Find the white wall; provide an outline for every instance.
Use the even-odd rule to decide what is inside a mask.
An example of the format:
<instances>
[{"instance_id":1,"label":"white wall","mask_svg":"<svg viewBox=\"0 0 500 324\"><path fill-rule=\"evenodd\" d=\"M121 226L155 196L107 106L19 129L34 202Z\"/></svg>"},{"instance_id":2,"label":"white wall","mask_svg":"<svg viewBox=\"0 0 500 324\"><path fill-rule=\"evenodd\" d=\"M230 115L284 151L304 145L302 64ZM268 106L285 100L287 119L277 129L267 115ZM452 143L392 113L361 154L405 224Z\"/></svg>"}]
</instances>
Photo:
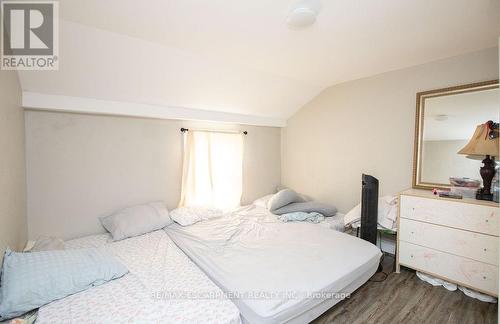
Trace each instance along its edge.
<instances>
[{"instance_id":1,"label":"white wall","mask_svg":"<svg viewBox=\"0 0 500 324\"><path fill-rule=\"evenodd\" d=\"M21 105L21 91L16 71L0 71L0 192L0 264L3 257L3 252L7 246L14 250L22 249L27 240L26 209L26 192L24 141L24 117Z\"/></svg>"},{"instance_id":2,"label":"white wall","mask_svg":"<svg viewBox=\"0 0 500 324\"><path fill-rule=\"evenodd\" d=\"M383 74L333 86L325 90L288 120L288 126L282 130L282 180L283 184L325 202L335 204L340 211L347 212L360 201L361 176L362 172L371 174L380 180L380 194L394 194L411 186L412 173L416 93L421 91L499 78L497 47L482 51Z\"/></svg>"},{"instance_id":3,"label":"white wall","mask_svg":"<svg viewBox=\"0 0 500 324\"><path fill-rule=\"evenodd\" d=\"M249 132L245 139L243 203L248 203L256 198L274 191L280 180L280 128L185 122L181 121L34 111L27 110L25 114L26 122L26 140L28 187L28 223L30 239L35 239L40 235L55 235L66 239L104 231L96 218L127 206L157 200L164 200L170 209L175 208L179 200L181 185L182 147L181 127L225 129L243 129Z\"/></svg>"},{"instance_id":4,"label":"white wall","mask_svg":"<svg viewBox=\"0 0 500 324\"><path fill-rule=\"evenodd\" d=\"M481 180L479 170L482 165L481 159L475 160L456 153L467 144L469 140L438 140L436 141L423 141L422 164L422 182L430 183L449 184L449 178L453 176L466 177L473 179Z\"/></svg>"}]
</instances>

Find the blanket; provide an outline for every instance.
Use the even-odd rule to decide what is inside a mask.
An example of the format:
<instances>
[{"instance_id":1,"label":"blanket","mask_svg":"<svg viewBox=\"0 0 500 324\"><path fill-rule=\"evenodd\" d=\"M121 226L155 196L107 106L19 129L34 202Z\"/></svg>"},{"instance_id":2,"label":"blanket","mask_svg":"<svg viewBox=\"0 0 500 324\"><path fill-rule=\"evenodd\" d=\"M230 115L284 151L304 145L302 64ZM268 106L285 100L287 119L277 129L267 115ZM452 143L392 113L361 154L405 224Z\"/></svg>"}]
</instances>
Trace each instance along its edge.
<instances>
[{"instance_id":1,"label":"blanket","mask_svg":"<svg viewBox=\"0 0 500 324\"><path fill-rule=\"evenodd\" d=\"M277 216L279 217L277 218L283 222L298 221L304 221L312 223L319 223L324 220L324 216L319 213L315 212L308 213L306 212L295 212L291 213L288 213Z\"/></svg>"},{"instance_id":2,"label":"blanket","mask_svg":"<svg viewBox=\"0 0 500 324\"><path fill-rule=\"evenodd\" d=\"M378 203L378 224L380 227L392 230L397 230L397 221L396 223L397 216L398 200L396 196L384 196L379 198ZM360 203L347 213L344 220L346 226L350 226L357 227L358 223L360 223L361 217L361 203Z\"/></svg>"}]
</instances>

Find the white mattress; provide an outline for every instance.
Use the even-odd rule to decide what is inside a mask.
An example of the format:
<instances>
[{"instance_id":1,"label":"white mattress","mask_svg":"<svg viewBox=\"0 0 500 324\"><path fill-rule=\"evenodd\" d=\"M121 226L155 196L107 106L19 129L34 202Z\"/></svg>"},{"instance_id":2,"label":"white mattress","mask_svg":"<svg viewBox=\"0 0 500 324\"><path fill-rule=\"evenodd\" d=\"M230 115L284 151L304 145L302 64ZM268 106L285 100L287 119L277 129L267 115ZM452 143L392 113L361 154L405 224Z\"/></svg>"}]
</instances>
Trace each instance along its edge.
<instances>
[{"instance_id":1,"label":"white mattress","mask_svg":"<svg viewBox=\"0 0 500 324\"><path fill-rule=\"evenodd\" d=\"M107 244L112 252L126 265L130 273L121 278L54 302L39 309L37 323L232 323L241 323L238 309L229 299L216 298L199 300L196 294L201 292L221 296L222 292L172 241L163 231L157 231L152 233L108 244L109 235L97 235L66 242L66 248L100 247Z\"/></svg>"},{"instance_id":2,"label":"white mattress","mask_svg":"<svg viewBox=\"0 0 500 324\"><path fill-rule=\"evenodd\" d=\"M231 297L240 310L245 322L256 323L309 322L345 297L334 293L351 293L369 279L376 271L381 255L380 250L375 246L358 238L315 224L297 222L283 223L263 208L255 207L248 207L228 217L209 220L185 227L175 224L164 229L174 242ZM330 297L323 293L333 293Z\"/></svg>"}]
</instances>

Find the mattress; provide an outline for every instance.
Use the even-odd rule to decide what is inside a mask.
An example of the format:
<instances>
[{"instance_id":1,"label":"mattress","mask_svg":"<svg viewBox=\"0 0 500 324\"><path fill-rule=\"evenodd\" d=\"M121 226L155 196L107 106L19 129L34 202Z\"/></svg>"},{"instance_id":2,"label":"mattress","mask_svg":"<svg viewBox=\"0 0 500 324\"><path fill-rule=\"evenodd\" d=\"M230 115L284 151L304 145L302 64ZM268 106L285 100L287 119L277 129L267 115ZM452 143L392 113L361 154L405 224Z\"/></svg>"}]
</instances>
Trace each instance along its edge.
<instances>
[{"instance_id":1,"label":"mattress","mask_svg":"<svg viewBox=\"0 0 500 324\"><path fill-rule=\"evenodd\" d=\"M173 224L164 229L173 240L233 301L239 308L245 322L260 323L309 322L345 297L368 280L376 271L382 254L377 247L358 238L315 224L303 222L293 222L283 223L263 208L252 206L241 210L229 216L205 221L186 227Z\"/></svg>"},{"instance_id":2,"label":"mattress","mask_svg":"<svg viewBox=\"0 0 500 324\"><path fill-rule=\"evenodd\" d=\"M108 246L111 252L129 269L130 273L121 278L51 303L39 309L37 323L207 323L241 323L240 313L235 305L223 295L221 290L174 244L164 231L161 230L144 235L108 244L109 235L96 235L66 242L66 248L78 248Z\"/></svg>"}]
</instances>

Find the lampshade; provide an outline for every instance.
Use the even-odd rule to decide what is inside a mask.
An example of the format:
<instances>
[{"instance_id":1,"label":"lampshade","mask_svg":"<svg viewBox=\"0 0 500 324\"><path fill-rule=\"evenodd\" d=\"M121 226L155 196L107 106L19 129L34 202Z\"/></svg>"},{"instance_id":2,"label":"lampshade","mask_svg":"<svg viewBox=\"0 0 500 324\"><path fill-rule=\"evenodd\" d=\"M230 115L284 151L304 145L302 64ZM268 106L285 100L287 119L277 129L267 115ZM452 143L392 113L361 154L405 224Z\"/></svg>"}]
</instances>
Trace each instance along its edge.
<instances>
[{"instance_id":1,"label":"lampshade","mask_svg":"<svg viewBox=\"0 0 500 324\"><path fill-rule=\"evenodd\" d=\"M491 139L488 136L489 130L487 124L477 126L473 136L467 144L457 154L487 156L485 155L495 156L499 157L499 138Z\"/></svg>"}]
</instances>

